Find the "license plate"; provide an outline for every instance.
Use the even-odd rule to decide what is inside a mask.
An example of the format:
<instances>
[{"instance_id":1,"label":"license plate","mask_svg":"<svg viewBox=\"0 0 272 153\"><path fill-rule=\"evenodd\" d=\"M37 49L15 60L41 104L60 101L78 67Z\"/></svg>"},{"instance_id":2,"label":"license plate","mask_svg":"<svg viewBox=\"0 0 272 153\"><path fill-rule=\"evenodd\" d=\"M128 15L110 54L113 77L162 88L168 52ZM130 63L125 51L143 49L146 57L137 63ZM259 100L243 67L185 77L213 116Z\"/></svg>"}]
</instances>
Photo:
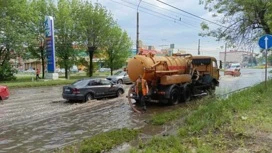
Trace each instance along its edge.
<instances>
[{"instance_id":1,"label":"license plate","mask_svg":"<svg viewBox=\"0 0 272 153\"><path fill-rule=\"evenodd\" d=\"M70 92L70 89L65 89L66 92Z\"/></svg>"}]
</instances>

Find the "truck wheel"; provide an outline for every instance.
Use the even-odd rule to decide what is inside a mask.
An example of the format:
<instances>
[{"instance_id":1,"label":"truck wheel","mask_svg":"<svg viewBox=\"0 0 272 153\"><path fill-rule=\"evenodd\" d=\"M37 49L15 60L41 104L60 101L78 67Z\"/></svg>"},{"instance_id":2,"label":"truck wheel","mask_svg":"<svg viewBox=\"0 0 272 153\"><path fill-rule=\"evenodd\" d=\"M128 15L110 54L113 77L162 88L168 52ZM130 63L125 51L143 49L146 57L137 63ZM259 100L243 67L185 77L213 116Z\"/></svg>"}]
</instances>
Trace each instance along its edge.
<instances>
[{"instance_id":1,"label":"truck wheel","mask_svg":"<svg viewBox=\"0 0 272 153\"><path fill-rule=\"evenodd\" d=\"M190 101L191 97L191 92L190 88L188 84L184 84L186 85L183 85L183 89L181 93L181 96L180 101L182 102L186 102Z\"/></svg>"},{"instance_id":2,"label":"truck wheel","mask_svg":"<svg viewBox=\"0 0 272 153\"><path fill-rule=\"evenodd\" d=\"M170 98L168 102L169 104L174 105L178 104L178 102L179 98L178 97L179 93L177 89L175 88L173 89L172 90L170 96Z\"/></svg>"}]
</instances>

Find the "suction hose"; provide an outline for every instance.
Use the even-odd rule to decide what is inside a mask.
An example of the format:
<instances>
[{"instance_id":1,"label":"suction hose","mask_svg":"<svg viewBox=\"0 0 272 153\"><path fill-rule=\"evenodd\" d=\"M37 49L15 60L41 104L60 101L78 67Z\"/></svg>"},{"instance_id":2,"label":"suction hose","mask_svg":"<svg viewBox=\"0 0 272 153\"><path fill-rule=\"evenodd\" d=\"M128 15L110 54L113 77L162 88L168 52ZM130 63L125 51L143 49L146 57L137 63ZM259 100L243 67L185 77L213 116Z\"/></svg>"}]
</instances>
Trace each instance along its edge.
<instances>
[{"instance_id":1,"label":"suction hose","mask_svg":"<svg viewBox=\"0 0 272 153\"><path fill-rule=\"evenodd\" d=\"M133 111L140 114L143 112L140 111L135 107L136 105L132 103L131 99L132 89L134 86L131 86L128 91L128 96L127 96L129 104Z\"/></svg>"}]
</instances>

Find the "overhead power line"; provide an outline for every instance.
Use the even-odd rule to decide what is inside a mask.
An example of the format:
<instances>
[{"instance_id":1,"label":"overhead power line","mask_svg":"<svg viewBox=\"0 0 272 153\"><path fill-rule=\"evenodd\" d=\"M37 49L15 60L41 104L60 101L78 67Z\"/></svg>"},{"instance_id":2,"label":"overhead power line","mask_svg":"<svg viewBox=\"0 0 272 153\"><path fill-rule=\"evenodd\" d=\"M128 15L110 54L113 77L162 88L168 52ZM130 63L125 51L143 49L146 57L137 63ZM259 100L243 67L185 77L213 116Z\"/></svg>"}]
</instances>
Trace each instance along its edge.
<instances>
[{"instance_id":1,"label":"overhead power line","mask_svg":"<svg viewBox=\"0 0 272 153\"><path fill-rule=\"evenodd\" d=\"M191 13L183 10L174 6L171 5L160 0L156 0L159 2L168 6L176 9L190 15L203 20L213 24L217 25L221 27L228 28L225 26L221 25L217 23L206 19Z\"/></svg>"},{"instance_id":2,"label":"overhead power line","mask_svg":"<svg viewBox=\"0 0 272 153\"><path fill-rule=\"evenodd\" d=\"M196 26L191 24L190 24L184 21L179 18L172 17L168 15L165 15L165 14L149 9L141 6L138 8L141 8L150 12L153 12L160 15L168 18L173 19L174 23L175 23L186 26L190 28L193 28L198 29L194 27ZM131 5L138 6L135 4L124 0L120 0L127 3ZM181 24L178 22L181 22L185 24ZM146 11L145 13L147 13ZM150 14L149 12L148 14Z\"/></svg>"},{"instance_id":3,"label":"overhead power line","mask_svg":"<svg viewBox=\"0 0 272 153\"><path fill-rule=\"evenodd\" d=\"M164 8L160 6L158 6L154 4L144 1L142 1L142 2L154 7L159 8L161 10L165 10L172 13L174 15L180 17L178 18L182 18L179 16L190 18L188 19L201 20L198 18L191 18L191 16L188 16L177 12L166 8Z\"/></svg>"},{"instance_id":4,"label":"overhead power line","mask_svg":"<svg viewBox=\"0 0 272 153\"><path fill-rule=\"evenodd\" d=\"M175 20L178 20L171 17L171 19L167 19L169 18L169 16L159 13L157 14L161 14L161 16L156 14L151 13L144 11L142 11L142 12L155 16L159 18L165 19L170 21L174 21L174 23L176 23ZM111 0L111 1L124 6L135 10L137 9L128 5L126 5L122 3L118 2L114 0ZM178 22L177 24L179 24ZM182 25L181 23L180 25Z\"/></svg>"},{"instance_id":5,"label":"overhead power line","mask_svg":"<svg viewBox=\"0 0 272 153\"><path fill-rule=\"evenodd\" d=\"M165 14L155 11L140 6L139 8L146 10L148 10L146 11L140 10L143 12L154 16L155 16L159 18L165 19L173 22L174 23L184 26L191 28L198 29L193 25L189 24L183 21ZM118 2L114 0L111 0L111 1L119 4L136 10L136 8L129 6L130 5L134 5L132 6L137 6L137 5L130 2L124 1L126 0L120 0L122 1L128 4L130 4L128 5L126 5L123 3ZM185 24L181 24L181 22L183 23ZM146 12L148 11L149 11L150 12Z\"/></svg>"},{"instance_id":6,"label":"overhead power line","mask_svg":"<svg viewBox=\"0 0 272 153\"><path fill-rule=\"evenodd\" d=\"M153 12L154 12L163 16L170 18L174 20L179 20L175 18L170 16L166 15L165 14L154 11L151 11L151 10L144 7L139 7L145 10L147 10ZM123 0L120 1L122 1L132 5L137 6L137 5L127 1Z\"/></svg>"}]
</instances>

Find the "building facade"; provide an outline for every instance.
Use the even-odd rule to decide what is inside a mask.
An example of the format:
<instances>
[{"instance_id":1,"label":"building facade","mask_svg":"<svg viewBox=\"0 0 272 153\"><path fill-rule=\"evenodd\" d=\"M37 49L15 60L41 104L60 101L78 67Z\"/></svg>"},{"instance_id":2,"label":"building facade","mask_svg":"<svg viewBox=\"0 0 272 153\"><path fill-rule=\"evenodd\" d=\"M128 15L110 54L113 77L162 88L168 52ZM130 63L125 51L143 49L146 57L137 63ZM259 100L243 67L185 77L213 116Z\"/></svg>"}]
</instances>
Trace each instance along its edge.
<instances>
[{"instance_id":1,"label":"building facade","mask_svg":"<svg viewBox=\"0 0 272 153\"><path fill-rule=\"evenodd\" d=\"M242 67L253 66L257 64L256 61L256 54L251 52L245 51L229 50L231 51L224 52L220 52L219 54L219 58L223 63L223 65L227 66L228 64L233 63L240 63ZM226 59L226 63L225 61Z\"/></svg>"}]
</instances>

